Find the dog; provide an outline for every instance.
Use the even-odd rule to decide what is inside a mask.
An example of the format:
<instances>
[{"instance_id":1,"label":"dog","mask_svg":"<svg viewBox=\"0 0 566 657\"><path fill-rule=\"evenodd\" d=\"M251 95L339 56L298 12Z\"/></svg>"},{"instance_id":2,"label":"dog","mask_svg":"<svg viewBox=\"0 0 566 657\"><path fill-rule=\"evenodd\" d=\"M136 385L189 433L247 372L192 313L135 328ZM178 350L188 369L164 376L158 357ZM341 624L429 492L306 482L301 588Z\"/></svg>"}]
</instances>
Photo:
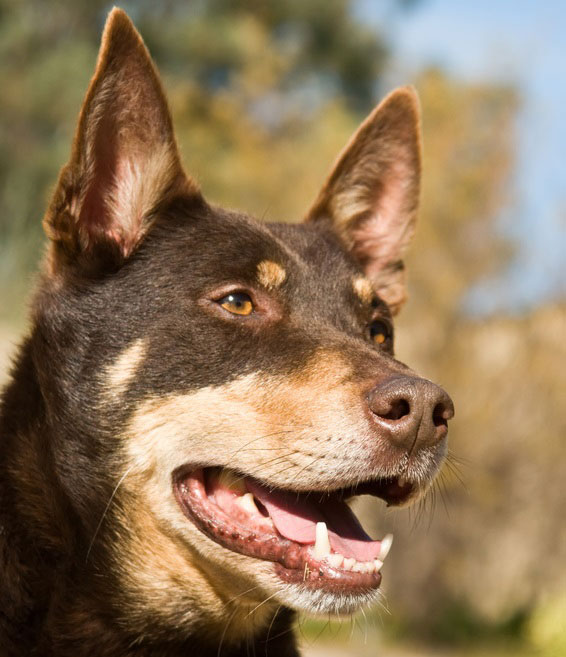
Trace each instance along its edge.
<instances>
[{"instance_id":1,"label":"dog","mask_svg":"<svg viewBox=\"0 0 566 657\"><path fill-rule=\"evenodd\" d=\"M349 614L376 600L391 536L371 540L346 502L356 495L371 494L391 505L407 504L426 492L443 461L453 404L447 393L394 358L392 319L406 298L402 257L414 231L419 194L420 136L418 100L412 88L400 88L387 96L352 136L301 224L269 224L209 204L182 167L162 86L144 43L125 13L114 8L107 19L96 69L81 110L69 162L62 170L43 223L50 242L33 300L30 332L20 349L2 400L0 434L0 656L98 657L265 654L271 657L299 655L291 627L295 612Z\"/></svg>"}]
</instances>

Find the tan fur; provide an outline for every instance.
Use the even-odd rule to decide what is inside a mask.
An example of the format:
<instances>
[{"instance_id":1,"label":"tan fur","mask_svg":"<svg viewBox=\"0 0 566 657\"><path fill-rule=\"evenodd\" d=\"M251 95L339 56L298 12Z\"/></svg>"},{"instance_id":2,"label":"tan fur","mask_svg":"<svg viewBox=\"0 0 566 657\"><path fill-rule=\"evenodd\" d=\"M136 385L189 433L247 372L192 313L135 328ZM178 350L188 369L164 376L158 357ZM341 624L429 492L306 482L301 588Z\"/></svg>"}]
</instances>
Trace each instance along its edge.
<instances>
[{"instance_id":1,"label":"tan fur","mask_svg":"<svg viewBox=\"0 0 566 657\"><path fill-rule=\"evenodd\" d=\"M374 292L373 287L371 283L368 278L362 277L358 277L353 279L353 288L355 293L360 299L364 304L369 304L372 300L374 296Z\"/></svg>"},{"instance_id":2,"label":"tan fur","mask_svg":"<svg viewBox=\"0 0 566 657\"><path fill-rule=\"evenodd\" d=\"M225 641L254 636L257 630L268 625L274 613L273 605L259 605L269 594L260 588L250 591L250 582L235 576L241 566L242 555L229 553L222 564L211 567L206 558L188 544L180 541L176 532L163 523L164 515L158 516L145 506L147 502L144 495L129 495L127 511L117 511L116 526L120 535L121 550L116 555L116 566L126 599L132 603L124 605L124 613L129 623L143 635L145 617L137 618L129 609L135 609L142 599L153 611L155 617L167 627L177 627L179 635L196 633L216 641L223 635ZM130 488L134 488L135 475L131 477ZM142 490L141 486L136 488L137 494Z\"/></svg>"},{"instance_id":3,"label":"tan fur","mask_svg":"<svg viewBox=\"0 0 566 657\"><path fill-rule=\"evenodd\" d=\"M106 201L109 213L114 217L121 217L128 234L134 236L139 240L139 232L143 218L150 214L157 204L165 195L175 176L175 156L168 144L161 144L151 153L142 158L125 157L121 162L114 187L114 193L109 195Z\"/></svg>"},{"instance_id":4,"label":"tan fur","mask_svg":"<svg viewBox=\"0 0 566 657\"><path fill-rule=\"evenodd\" d=\"M409 87L396 90L386 97L361 125L339 156L336 163L307 215L308 220L330 219L347 246L360 261L377 292L396 314L406 298L404 272L401 259L414 233L419 199L421 156L419 108L415 92Z\"/></svg>"},{"instance_id":5,"label":"tan fur","mask_svg":"<svg viewBox=\"0 0 566 657\"><path fill-rule=\"evenodd\" d=\"M358 400L359 388L351 380L352 368L340 354L320 352L295 376L279 376L256 373L241 377L226 385L203 388L193 393L172 395L147 401L134 413L127 432L128 460L136 472L144 472L159 476L169 493L171 470L186 462L225 464L265 477L273 484L284 488L289 479L289 471L281 472L281 462L274 462L273 457L280 456L283 462L299 470L318 454L321 460L343 461L342 465L319 472L314 468L306 468L296 486L305 490L338 486L342 477L345 482L349 474L339 472L343 466L348 473L355 464L351 460L351 446L345 449L345 442L359 442L360 453L365 447L363 438L371 433ZM247 449L247 444L254 439L261 440L260 449ZM328 454L334 443L338 451Z\"/></svg>"},{"instance_id":6,"label":"tan fur","mask_svg":"<svg viewBox=\"0 0 566 657\"><path fill-rule=\"evenodd\" d=\"M294 375L249 374L223 385L206 387L190 393L169 395L146 400L134 411L126 431L121 435L124 477L120 494L126 497L125 509L136 508L136 515L121 520L127 534L121 542L128 563L136 563L136 569L124 569L124 587L133 600L142 600L175 618L176 601L195 603L178 606L191 616L183 619L204 632L216 632L236 613L240 622L230 621L229 635L239 639L270 618L281 602L296 608L344 613L346 609L356 609L361 600L343 598L340 612L334 595L317 592L316 601L308 591L294 585L283 585L274 572L274 564L224 549L187 520L173 495L172 472L189 462L209 466L227 466L265 480L275 487L322 491L349 484L356 479L395 475L406 464L375 434L359 400L365 385L356 378L353 364L337 350L321 349ZM433 453L421 455L426 480L438 464ZM234 611L233 599L248 609L259 608L250 615ZM407 370L401 365L391 364L390 374Z\"/></svg>"},{"instance_id":7,"label":"tan fur","mask_svg":"<svg viewBox=\"0 0 566 657\"><path fill-rule=\"evenodd\" d=\"M281 286L285 280L287 275L286 272L282 266L272 261L264 260L258 264L257 271L257 275L259 283L269 290L275 289Z\"/></svg>"},{"instance_id":8,"label":"tan fur","mask_svg":"<svg viewBox=\"0 0 566 657\"><path fill-rule=\"evenodd\" d=\"M147 342L141 338L136 340L120 354L116 360L105 369L103 384L110 395L115 396L121 396L136 373L145 356L147 349Z\"/></svg>"},{"instance_id":9,"label":"tan fur","mask_svg":"<svg viewBox=\"0 0 566 657\"><path fill-rule=\"evenodd\" d=\"M127 520L129 538L122 541L137 569L125 572L127 589L133 597L143 595L149 604L165 609L167 604L154 600L153 590L168 592L172 602L179 596L195 595L192 614L197 617L210 615L222 625L235 610L227 601L253 585L258 588L238 598L239 603L253 607L275 593L275 598L261 606L265 614L229 630L246 634L250 623L269 617L281 602L308 609L311 602L298 587L284 587L275 575L273 564L228 551L208 538L184 516L173 495L171 472L188 462L229 466L266 479L275 486L288 487L290 482L299 490L321 490L347 484L357 476L370 477L373 469L368 463L368 445L378 446L359 401L359 384L353 381L352 366L337 352L322 350L295 376L279 376L253 373L221 386L212 386L187 394L179 394L147 400L136 410L122 439L124 456L122 494L135 499L127 508L136 508L141 517ZM327 604L337 604L330 595Z\"/></svg>"}]
</instances>

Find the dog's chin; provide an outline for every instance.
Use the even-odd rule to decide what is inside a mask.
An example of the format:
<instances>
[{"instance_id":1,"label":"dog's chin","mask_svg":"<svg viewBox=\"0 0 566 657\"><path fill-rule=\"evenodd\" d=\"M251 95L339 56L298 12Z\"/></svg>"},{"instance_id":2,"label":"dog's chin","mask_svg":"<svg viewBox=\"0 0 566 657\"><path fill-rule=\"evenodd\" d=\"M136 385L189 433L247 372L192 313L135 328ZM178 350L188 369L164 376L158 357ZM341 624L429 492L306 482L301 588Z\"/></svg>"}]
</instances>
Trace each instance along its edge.
<instances>
[{"instance_id":1,"label":"dog's chin","mask_svg":"<svg viewBox=\"0 0 566 657\"><path fill-rule=\"evenodd\" d=\"M314 590L300 585L285 585L278 590L277 598L279 602L297 611L305 612L311 615L319 615L348 616L358 611L362 608L371 606L380 600L382 596L380 589L376 588L339 594L321 589Z\"/></svg>"},{"instance_id":2,"label":"dog's chin","mask_svg":"<svg viewBox=\"0 0 566 657\"><path fill-rule=\"evenodd\" d=\"M382 498L389 504L403 504L417 495L418 487L410 481L396 477L370 480L347 488L301 492L274 488L254 478L225 468L180 467L173 475L173 489L177 502L187 519L199 530L221 548L220 557L228 552L246 556L239 574L256 583L277 601L295 609L315 613L349 614L378 600L381 580L381 568L391 546L391 535L374 541L366 533L346 501L357 495L370 494Z\"/></svg>"}]
</instances>

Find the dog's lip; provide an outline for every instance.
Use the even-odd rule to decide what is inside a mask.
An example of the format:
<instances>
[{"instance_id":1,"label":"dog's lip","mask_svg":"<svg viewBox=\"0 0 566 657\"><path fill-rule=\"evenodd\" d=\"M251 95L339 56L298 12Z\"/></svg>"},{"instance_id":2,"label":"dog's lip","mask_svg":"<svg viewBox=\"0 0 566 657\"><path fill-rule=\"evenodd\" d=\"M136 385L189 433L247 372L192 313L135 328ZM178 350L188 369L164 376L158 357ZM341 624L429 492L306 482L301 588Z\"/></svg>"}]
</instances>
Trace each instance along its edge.
<instances>
[{"instance_id":1,"label":"dog's lip","mask_svg":"<svg viewBox=\"0 0 566 657\"><path fill-rule=\"evenodd\" d=\"M367 537L368 544L361 554L370 554L369 561L358 561L350 554L347 558L329 548L322 557L313 540L294 540L281 534L260 501L262 497L269 494L261 483L249 477L239 476L228 470L216 468L184 468L178 469L173 478L173 486L176 499L184 514L206 535L224 548L258 559L275 562L275 571L283 581L299 583L311 588L321 588L329 592L343 593L377 588L381 580L380 568L390 546L390 540L372 541ZM365 482L333 491L319 492L331 503L344 506L343 500L357 494L370 494L381 496L391 488L399 498L399 491L410 495L411 484L401 486L392 478ZM218 478L220 472L230 474L233 481L247 482L239 497L235 491L221 487L209 497L207 483L212 476ZM255 490L258 496L251 503L253 512L246 512L244 496L250 501L252 494L244 490ZM319 529L329 535L325 523L317 523L317 535ZM338 539L330 526L330 537L334 536L333 546ZM219 495L224 498L220 506L215 500ZM253 506L254 502L264 513ZM290 491L280 491L283 496Z\"/></svg>"}]
</instances>

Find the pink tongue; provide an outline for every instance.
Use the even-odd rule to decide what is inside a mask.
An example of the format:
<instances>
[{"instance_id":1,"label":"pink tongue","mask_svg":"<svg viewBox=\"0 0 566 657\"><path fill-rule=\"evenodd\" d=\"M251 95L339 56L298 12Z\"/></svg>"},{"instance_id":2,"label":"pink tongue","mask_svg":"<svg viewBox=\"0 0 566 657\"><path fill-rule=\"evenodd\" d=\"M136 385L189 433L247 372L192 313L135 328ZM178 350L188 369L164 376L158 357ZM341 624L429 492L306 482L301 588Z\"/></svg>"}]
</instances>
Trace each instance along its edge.
<instances>
[{"instance_id":1,"label":"pink tongue","mask_svg":"<svg viewBox=\"0 0 566 657\"><path fill-rule=\"evenodd\" d=\"M255 482L246 479L247 488L266 508L276 528L284 537L303 544L315 544L316 522L326 522L332 550L348 558L353 558L359 561L372 561L378 557L381 543L370 538L361 526L357 518L345 502L327 499L318 503L315 494L308 498L303 494L297 494L279 491L271 491Z\"/></svg>"}]
</instances>

